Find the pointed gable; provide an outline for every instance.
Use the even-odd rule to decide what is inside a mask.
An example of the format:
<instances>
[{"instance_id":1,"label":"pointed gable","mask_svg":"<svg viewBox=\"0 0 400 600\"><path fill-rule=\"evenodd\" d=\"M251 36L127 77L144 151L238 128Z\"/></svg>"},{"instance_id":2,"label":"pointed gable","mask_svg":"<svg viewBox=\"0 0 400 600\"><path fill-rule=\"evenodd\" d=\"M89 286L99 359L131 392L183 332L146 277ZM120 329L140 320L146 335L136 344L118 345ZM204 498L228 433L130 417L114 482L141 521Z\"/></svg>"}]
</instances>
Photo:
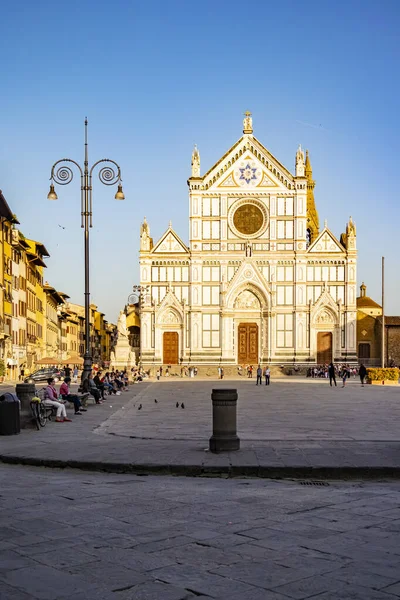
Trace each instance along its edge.
<instances>
[{"instance_id":1,"label":"pointed gable","mask_svg":"<svg viewBox=\"0 0 400 600\"><path fill-rule=\"evenodd\" d=\"M314 242L310 246L308 249L308 253L342 253L346 251L345 249L326 226Z\"/></svg>"},{"instance_id":2,"label":"pointed gable","mask_svg":"<svg viewBox=\"0 0 400 600\"><path fill-rule=\"evenodd\" d=\"M177 253L188 254L189 250L179 237L173 230L171 225L155 246L152 251L153 255L154 254Z\"/></svg>"},{"instance_id":3,"label":"pointed gable","mask_svg":"<svg viewBox=\"0 0 400 600\"><path fill-rule=\"evenodd\" d=\"M169 289L157 308L157 321L162 321L170 324L179 323L182 321L183 315L182 306L173 292L169 286Z\"/></svg>"},{"instance_id":4,"label":"pointed gable","mask_svg":"<svg viewBox=\"0 0 400 600\"><path fill-rule=\"evenodd\" d=\"M226 292L226 306L232 306L238 293L244 289L260 290L263 299L257 293L262 304L269 304L269 298L265 296L265 290L270 295L269 285L257 266L252 259L245 259L242 263L229 283Z\"/></svg>"},{"instance_id":5,"label":"pointed gable","mask_svg":"<svg viewBox=\"0 0 400 600\"><path fill-rule=\"evenodd\" d=\"M202 177L204 184L204 189L239 188L243 190L250 190L256 188L281 188L282 190L293 189L294 185L293 175L253 136L243 136L239 141L235 143L225 155Z\"/></svg>"}]
</instances>

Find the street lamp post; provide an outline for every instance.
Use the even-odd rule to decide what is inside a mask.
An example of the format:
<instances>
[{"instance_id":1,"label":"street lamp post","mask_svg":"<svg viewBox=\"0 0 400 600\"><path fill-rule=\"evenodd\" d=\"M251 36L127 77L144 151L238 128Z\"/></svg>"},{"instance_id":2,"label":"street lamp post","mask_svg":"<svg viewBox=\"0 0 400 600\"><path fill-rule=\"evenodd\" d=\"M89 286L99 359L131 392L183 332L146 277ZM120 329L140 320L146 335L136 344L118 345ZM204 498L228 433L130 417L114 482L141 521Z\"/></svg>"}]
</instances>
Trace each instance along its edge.
<instances>
[{"instance_id":1,"label":"street lamp post","mask_svg":"<svg viewBox=\"0 0 400 600\"><path fill-rule=\"evenodd\" d=\"M119 165L114 161L110 159L102 159L94 163L89 170L88 155L88 121L86 117L85 122L85 136L84 169L75 161L71 159L65 158L58 161L52 166L50 181L50 190L47 196L48 200L57 200L58 198L54 188L54 183L65 185L69 184L73 178L73 170L66 163L72 163L79 169L81 180L81 226L84 230L84 251L85 283L85 343L84 366L82 377L82 381L88 377L92 368L92 357L90 339L90 289L89 266L89 230L92 226L92 177L93 171L100 163L109 163L98 170L98 175L101 182L105 185L114 185L118 183L118 189L115 195L115 200L124 200L125 198L122 187L121 171Z\"/></svg>"}]
</instances>

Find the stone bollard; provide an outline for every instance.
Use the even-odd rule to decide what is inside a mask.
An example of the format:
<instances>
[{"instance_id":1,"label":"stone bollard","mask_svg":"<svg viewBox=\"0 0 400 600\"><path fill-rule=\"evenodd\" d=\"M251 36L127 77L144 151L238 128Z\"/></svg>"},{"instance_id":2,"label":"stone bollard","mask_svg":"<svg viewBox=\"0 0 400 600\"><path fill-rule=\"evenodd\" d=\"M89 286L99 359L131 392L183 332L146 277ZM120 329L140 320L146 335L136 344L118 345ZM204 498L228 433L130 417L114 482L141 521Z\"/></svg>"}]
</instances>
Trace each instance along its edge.
<instances>
[{"instance_id":1,"label":"stone bollard","mask_svg":"<svg viewBox=\"0 0 400 600\"><path fill-rule=\"evenodd\" d=\"M213 434L209 441L209 448L211 452L216 453L226 451L234 451L240 449L240 440L237 434L237 401L238 395L236 389L213 389L211 394L213 411Z\"/></svg>"},{"instance_id":2,"label":"stone bollard","mask_svg":"<svg viewBox=\"0 0 400 600\"><path fill-rule=\"evenodd\" d=\"M35 395L35 384L27 383L21 383L16 385L15 392L21 403L21 411L20 416L21 428L25 427L28 425L32 424L32 412L30 407L30 403L32 399Z\"/></svg>"}]
</instances>

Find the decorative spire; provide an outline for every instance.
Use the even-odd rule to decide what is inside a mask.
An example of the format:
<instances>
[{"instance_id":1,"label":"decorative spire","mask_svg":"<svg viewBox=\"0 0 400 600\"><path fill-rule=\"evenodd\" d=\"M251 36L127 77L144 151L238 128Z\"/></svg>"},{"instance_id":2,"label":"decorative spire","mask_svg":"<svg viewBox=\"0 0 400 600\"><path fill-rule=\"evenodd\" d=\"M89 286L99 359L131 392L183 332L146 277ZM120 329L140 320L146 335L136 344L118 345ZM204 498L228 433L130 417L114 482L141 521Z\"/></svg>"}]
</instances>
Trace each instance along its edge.
<instances>
[{"instance_id":1,"label":"decorative spire","mask_svg":"<svg viewBox=\"0 0 400 600\"><path fill-rule=\"evenodd\" d=\"M146 217L144 217L143 222L140 229L140 250L143 251L148 251L152 248L153 242L151 237L150 236L150 229L146 219Z\"/></svg>"},{"instance_id":2,"label":"decorative spire","mask_svg":"<svg viewBox=\"0 0 400 600\"><path fill-rule=\"evenodd\" d=\"M243 133L245 134L249 134L253 133L252 113L248 111L247 110L244 114L243 127Z\"/></svg>"},{"instance_id":3,"label":"decorative spire","mask_svg":"<svg viewBox=\"0 0 400 600\"><path fill-rule=\"evenodd\" d=\"M169 229L172 229L172 220L170 220L169 223Z\"/></svg>"},{"instance_id":4,"label":"decorative spire","mask_svg":"<svg viewBox=\"0 0 400 600\"><path fill-rule=\"evenodd\" d=\"M295 170L296 176L304 177L304 152L302 149L300 143L298 149L296 153L296 157Z\"/></svg>"},{"instance_id":5,"label":"decorative spire","mask_svg":"<svg viewBox=\"0 0 400 600\"><path fill-rule=\"evenodd\" d=\"M349 218L349 221L346 228L346 232L347 236L356 236L356 227L354 222L353 221L351 215Z\"/></svg>"},{"instance_id":6,"label":"decorative spire","mask_svg":"<svg viewBox=\"0 0 400 600\"><path fill-rule=\"evenodd\" d=\"M366 297L366 289L367 289L365 284L364 283L363 281L360 287L360 297Z\"/></svg>"},{"instance_id":7,"label":"decorative spire","mask_svg":"<svg viewBox=\"0 0 400 600\"><path fill-rule=\"evenodd\" d=\"M319 219L318 214L315 203L314 194L315 182L312 177L312 168L309 156L308 150L306 150L305 171L305 175L307 178L307 228L310 233L310 237L311 241L315 240L319 233Z\"/></svg>"},{"instance_id":8,"label":"decorative spire","mask_svg":"<svg viewBox=\"0 0 400 600\"><path fill-rule=\"evenodd\" d=\"M195 143L194 149L192 153L191 168L191 176L194 177L200 177L200 155L196 144Z\"/></svg>"},{"instance_id":9,"label":"decorative spire","mask_svg":"<svg viewBox=\"0 0 400 600\"><path fill-rule=\"evenodd\" d=\"M145 232L146 236L147 235L151 234L150 233L149 225L148 224L145 215L141 226L140 233L141 238Z\"/></svg>"},{"instance_id":10,"label":"decorative spire","mask_svg":"<svg viewBox=\"0 0 400 600\"><path fill-rule=\"evenodd\" d=\"M308 179L312 179L312 168L311 163L309 157L309 152L310 151L306 150L305 173Z\"/></svg>"}]
</instances>

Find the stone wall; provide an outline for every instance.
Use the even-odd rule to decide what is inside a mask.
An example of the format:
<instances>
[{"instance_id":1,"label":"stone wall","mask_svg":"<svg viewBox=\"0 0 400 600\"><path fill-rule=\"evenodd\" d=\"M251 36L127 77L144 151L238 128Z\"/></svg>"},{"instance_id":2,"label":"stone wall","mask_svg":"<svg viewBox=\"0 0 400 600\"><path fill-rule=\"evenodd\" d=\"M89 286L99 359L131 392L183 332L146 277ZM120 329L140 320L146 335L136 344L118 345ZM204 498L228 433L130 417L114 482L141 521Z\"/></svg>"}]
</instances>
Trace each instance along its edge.
<instances>
[{"instance_id":1,"label":"stone wall","mask_svg":"<svg viewBox=\"0 0 400 600\"><path fill-rule=\"evenodd\" d=\"M398 367L400 364L400 326L389 326L385 328L386 330L386 363L389 367L393 361Z\"/></svg>"}]
</instances>

